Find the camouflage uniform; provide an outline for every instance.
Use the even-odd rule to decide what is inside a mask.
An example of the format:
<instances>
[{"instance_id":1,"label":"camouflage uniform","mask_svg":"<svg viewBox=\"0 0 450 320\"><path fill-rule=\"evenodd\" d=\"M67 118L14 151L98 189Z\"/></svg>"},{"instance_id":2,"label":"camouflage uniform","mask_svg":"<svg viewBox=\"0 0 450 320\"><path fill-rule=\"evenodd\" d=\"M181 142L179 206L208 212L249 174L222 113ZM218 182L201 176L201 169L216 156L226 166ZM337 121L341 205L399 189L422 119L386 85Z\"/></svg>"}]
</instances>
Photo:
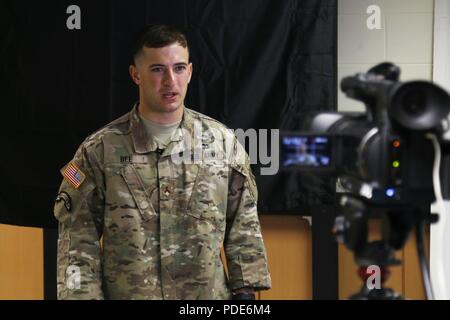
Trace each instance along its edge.
<instances>
[{"instance_id":1,"label":"camouflage uniform","mask_svg":"<svg viewBox=\"0 0 450 320\"><path fill-rule=\"evenodd\" d=\"M247 154L234 135L217 121L185 107L181 125L172 136L170 144L163 152L158 152L155 142L149 137L139 117L136 105L132 111L104 127L86 139L79 148L74 158L62 171L64 177L55 205L55 215L59 222L58 257L58 299L230 299L232 290L244 287L252 287L259 291L270 288L271 282L257 214L257 190ZM228 277L219 255L222 245L227 259ZM176 155L183 156L190 161L173 161ZM201 127L201 136L198 136L195 126ZM196 161L198 155L210 161ZM80 282L71 282L77 275ZM70 177L70 169L77 171Z\"/></svg>"}]
</instances>

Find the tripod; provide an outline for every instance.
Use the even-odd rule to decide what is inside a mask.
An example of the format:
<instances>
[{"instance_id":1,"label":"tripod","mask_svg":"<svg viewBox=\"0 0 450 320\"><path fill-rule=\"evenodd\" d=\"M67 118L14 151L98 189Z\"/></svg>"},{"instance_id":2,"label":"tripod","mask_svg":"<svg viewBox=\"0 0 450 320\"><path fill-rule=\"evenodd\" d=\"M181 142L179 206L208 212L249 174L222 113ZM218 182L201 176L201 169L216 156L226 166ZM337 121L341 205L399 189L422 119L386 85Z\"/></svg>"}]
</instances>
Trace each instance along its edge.
<instances>
[{"instance_id":1,"label":"tripod","mask_svg":"<svg viewBox=\"0 0 450 320\"><path fill-rule=\"evenodd\" d=\"M353 300L394 300L405 299L400 294L391 289L384 286L390 275L390 267L400 265L401 261L395 258L395 250L401 249L407 240L410 233L415 227L419 257L423 279L428 298L432 299L432 295L427 262L424 256L423 235L424 224L437 221L436 216L429 214L429 206L423 206L419 208L411 208L406 204L377 205L364 203L361 199L350 195L342 195L341 204L344 209L344 213L336 218L334 230L338 242L345 244L354 254L355 260L359 266L358 274L363 283L359 292L349 296ZM382 240L368 241L368 218L382 218Z\"/></svg>"},{"instance_id":2,"label":"tripod","mask_svg":"<svg viewBox=\"0 0 450 320\"><path fill-rule=\"evenodd\" d=\"M356 258L359 266L358 273L359 276L363 282L361 290L357 293L350 296L350 300L396 300L403 299L402 296L393 290L384 286L385 283L390 275L390 266L398 265L402 262L394 258L395 252L382 241L375 241L367 244L365 251L362 256ZM371 282L372 275L374 277L375 283Z\"/></svg>"}]
</instances>

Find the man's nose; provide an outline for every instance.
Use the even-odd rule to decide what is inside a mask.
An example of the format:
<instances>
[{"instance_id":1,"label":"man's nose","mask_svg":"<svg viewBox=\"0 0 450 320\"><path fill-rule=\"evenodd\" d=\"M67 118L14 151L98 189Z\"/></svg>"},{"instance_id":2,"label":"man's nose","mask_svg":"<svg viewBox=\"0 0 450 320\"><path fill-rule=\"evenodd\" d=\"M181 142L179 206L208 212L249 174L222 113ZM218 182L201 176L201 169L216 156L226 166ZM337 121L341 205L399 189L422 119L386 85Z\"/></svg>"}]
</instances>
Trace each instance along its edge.
<instances>
[{"instance_id":1,"label":"man's nose","mask_svg":"<svg viewBox=\"0 0 450 320\"><path fill-rule=\"evenodd\" d=\"M164 74L163 80L163 84L166 86L170 86L174 83L175 79L175 75L173 71L174 70L169 69L168 68Z\"/></svg>"}]
</instances>

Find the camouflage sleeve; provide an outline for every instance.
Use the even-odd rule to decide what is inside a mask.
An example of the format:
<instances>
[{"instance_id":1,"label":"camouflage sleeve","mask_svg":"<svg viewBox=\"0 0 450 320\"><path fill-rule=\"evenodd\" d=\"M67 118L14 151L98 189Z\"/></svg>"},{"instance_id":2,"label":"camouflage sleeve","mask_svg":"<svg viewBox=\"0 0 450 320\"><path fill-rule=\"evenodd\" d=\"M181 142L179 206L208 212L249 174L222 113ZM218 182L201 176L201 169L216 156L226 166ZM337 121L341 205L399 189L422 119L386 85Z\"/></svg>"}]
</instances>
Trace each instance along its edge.
<instances>
[{"instance_id":1,"label":"camouflage sleeve","mask_svg":"<svg viewBox=\"0 0 450 320\"><path fill-rule=\"evenodd\" d=\"M57 289L58 299L103 299L103 294L101 286L102 278L100 238L102 233L104 200L102 173L93 155L88 153L82 144L73 160L62 169L63 178L55 204L54 213L59 223L59 231L57 257Z\"/></svg>"},{"instance_id":2,"label":"camouflage sleeve","mask_svg":"<svg viewBox=\"0 0 450 320\"><path fill-rule=\"evenodd\" d=\"M230 180L229 184L227 210L227 224L224 247L227 260L229 279L229 283L231 290L247 287L253 288L256 290L265 290L271 288L271 280L268 268L266 250L263 242L257 210L257 189L254 177L251 170L248 156L240 143L236 139L235 151L235 157L231 161Z\"/></svg>"}]
</instances>

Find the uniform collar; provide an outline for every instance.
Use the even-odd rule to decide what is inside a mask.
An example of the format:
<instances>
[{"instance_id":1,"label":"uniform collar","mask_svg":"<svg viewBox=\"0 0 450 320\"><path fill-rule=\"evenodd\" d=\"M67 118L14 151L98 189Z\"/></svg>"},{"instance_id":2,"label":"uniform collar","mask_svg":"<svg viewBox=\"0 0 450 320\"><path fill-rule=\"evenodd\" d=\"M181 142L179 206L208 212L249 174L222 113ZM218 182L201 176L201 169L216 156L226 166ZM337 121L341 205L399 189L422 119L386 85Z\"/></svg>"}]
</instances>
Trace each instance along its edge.
<instances>
[{"instance_id":1,"label":"uniform collar","mask_svg":"<svg viewBox=\"0 0 450 320\"><path fill-rule=\"evenodd\" d=\"M145 154L156 150L157 146L152 136L148 135L147 131L144 124L140 118L138 112L138 103L136 103L130 113L130 130L136 154ZM186 148L185 144L183 140L184 135L189 135L192 140L194 139L194 118L191 111L188 108L184 107L182 120L179 127L175 131L171 138L171 142L163 154L170 154L184 151Z\"/></svg>"}]
</instances>

